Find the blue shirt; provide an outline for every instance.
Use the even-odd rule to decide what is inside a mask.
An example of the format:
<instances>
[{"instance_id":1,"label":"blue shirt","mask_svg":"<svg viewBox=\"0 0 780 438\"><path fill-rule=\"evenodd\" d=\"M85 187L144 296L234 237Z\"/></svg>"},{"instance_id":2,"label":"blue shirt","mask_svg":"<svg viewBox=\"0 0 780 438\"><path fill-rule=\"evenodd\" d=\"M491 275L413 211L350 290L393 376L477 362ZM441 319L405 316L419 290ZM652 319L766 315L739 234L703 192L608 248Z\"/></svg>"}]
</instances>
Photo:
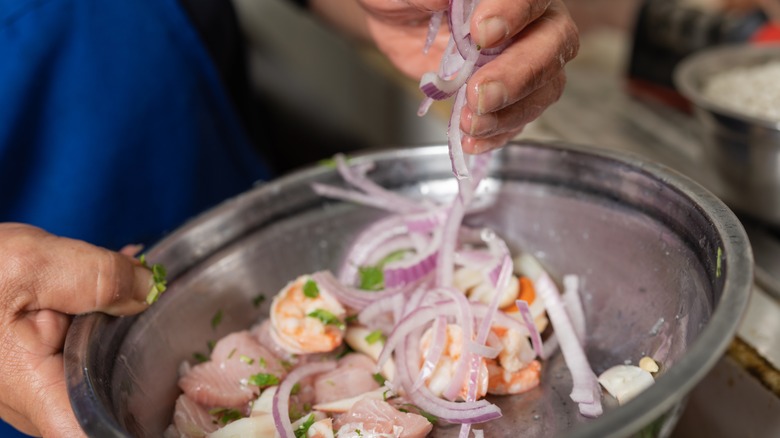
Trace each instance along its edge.
<instances>
[{"instance_id":1,"label":"blue shirt","mask_svg":"<svg viewBox=\"0 0 780 438\"><path fill-rule=\"evenodd\" d=\"M268 178L270 172L249 142L200 38L175 0L0 0L0 221L19 221L39 226L55 234L82 239L115 250L128 243L152 243L194 215L228 197L249 189L254 182ZM0 421L0 436L22 436Z\"/></svg>"},{"instance_id":2,"label":"blue shirt","mask_svg":"<svg viewBox=\"0 0 780 438\"><path fill-rule=\"evenodd\" d=\"M269 172L249 142L223 88L216 71L194 28L175 0L0 0L0 213L0 221L18 221L37 225L55 234L78 238L115 249L129 243L152 243L165 232L174 229L191 216L232 195L248 189L254 181L269 177Z\"/></svg>"}]
</instances>

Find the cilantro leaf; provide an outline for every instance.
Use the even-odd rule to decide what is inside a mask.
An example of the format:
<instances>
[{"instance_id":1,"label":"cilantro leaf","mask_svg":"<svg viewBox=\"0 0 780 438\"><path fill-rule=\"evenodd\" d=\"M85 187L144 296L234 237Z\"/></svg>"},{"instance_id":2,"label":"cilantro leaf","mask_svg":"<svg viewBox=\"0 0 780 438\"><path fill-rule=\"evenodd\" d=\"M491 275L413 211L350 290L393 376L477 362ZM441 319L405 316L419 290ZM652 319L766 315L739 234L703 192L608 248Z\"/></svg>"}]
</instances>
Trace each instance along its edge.
<instances>
[{"instance_id":1,"label":"cilantro leaf","mask_svg":"<svg viewBox=\"0 0 780 438\"><path fill-rule=\"evenodd\" d=\"M303 294L308 298L317 298L319 295L319 289L317 284L314 280L308 279L303 287Z\"/></svg>"},{"instance_id":2,"label":"cilantro leaf","mask_svg":"<svg viewBox=\"0 0 780 438\"><path fill-rule=\"evenodd\" d=\"M167 272L165 268L162 264L154 264L150 267L147 262L145 254L143 254L139 257L139 261L143 267L150 269L152 273L153 284L146 298L146 301L148 305L155 303L167 288Z\"/></svg>"},{"instance_id":3,"label":"cilantro leaf","mask_svg":"<svg viewBox=\"0 0 780 438\"><path fill-rule=\"evenodd\" d=\"M380 385L384 385L387 379L381 374L380 373L376 373L372 375L373 379Z\"/></svg>"},{"instance_id":4,"label":"cilantro leaf","mask_svg":"<svg viewBox=\"0 0 780 438\"><path fill-rule=\"evenodd\" d=\"M341 329L345 329L345 323L339 319L332 313L324 309L316 309L310 313L306 316L319 319L323 324L328 325L334 325Z\"/></svg>"},{"instance_id":5,"label":"cilantro leaf","mask_svg":"<svg viewBox=\"0 0 780 438\"><path fill-rule=\"evenodd\" d=\"M277 385L279 384L280 380L277 376L267 373L258 373L250 376L248 380L248 384L260 387L265 387Z\"/></svg>"},{"instance_id":6,"label":"cilantro leaf","mask_svg":"<svg viewBox=\"0 0 780 438\"><path fill-rule=\"evenodd\" d=\"M315 418L313 414L310 414L308 418L300 425L294 430L294 434L296 438L302 438L307 436L308 431L315 421Z\"/></svg>"},{"instance_id":7,"label":"cilantro leaf","mask_svg":"<svg viewBox=\"0 0 780 438\"><path fill-rule=\"evenodd\" d=\"M375 343L380 341L383 342L387 339L381 330L377 329L366 335L364 339L369 345L373 345Z\"/></svg>"},{"instance_id":8,"label":"cilantro leaf","mask_svg":"<svg viewBox=\"0 0 780 438\"><path fill-rule=\"evenodd\" d=\"M208 411L210 415L217 417L217 420L220 424L225 425L232 422L245 417L242 413L236 409L222 408L215 408Z\"/></svg>"},{"instance_id":9,"label":"cilantro leaf","mask_svg":"<svg viewBox=\"0 0 780 438\"><path fill-rule=\"evenodd\" d=\"M211 320L211 326L213 330L216 330L219 325L222 321L223 317L223 313L222 309L219 309L213 316Z\"/></svg>"},{"instance_id":10,"label":"cilantro leaf","mask_svg":"<svg viewBox=\"0 0 780 438\"><path fill-rule=\"evenodd\" d=\"M378 291L384 289L384 276L383 269L377 266L360 266L358 272L360 281L359 288L364 290L373 291Z\"/></svg>"}]
</instances>

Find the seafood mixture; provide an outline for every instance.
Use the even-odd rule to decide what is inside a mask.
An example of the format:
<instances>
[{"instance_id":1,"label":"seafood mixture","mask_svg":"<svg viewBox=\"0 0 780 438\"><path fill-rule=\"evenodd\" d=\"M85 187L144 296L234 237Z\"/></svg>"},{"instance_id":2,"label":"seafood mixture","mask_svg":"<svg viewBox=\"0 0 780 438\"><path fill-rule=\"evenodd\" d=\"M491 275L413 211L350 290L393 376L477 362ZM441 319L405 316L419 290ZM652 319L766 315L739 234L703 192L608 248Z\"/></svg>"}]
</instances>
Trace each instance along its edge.
<instances>
[{"instance_id":1,"label":"seafood mixture","mask_svg":"<svg viewBox=\"0 0 780 438\"><path fill-rule=\"evenodd\" d=\"M291 281L272 299L269 317L248 330L233 333L216 342L209 357L196 364L183 363L178 384L181 390L166 437L383 437L421 438L430 434L436 425L459 424L459 438L483 436L480 424L502 417L501 409L490 401L492 396L518 396L539 386L545 359L559 348L572 376L571 398L583 416L596 417L602 413L600 384L584 354L585 320L579 297L577 276L563 277L563 290L530 254L511 254L507 245L493 230L470 227L463 222L472 209L481 180L486 176L490 153L469 157L462 152L458 119L465 101L465 82L477 68L497 56L503 48L483 49L472 42L467 30L471 11L478 1L452 0L446 15L453 35L438 72L426 73L420 85L426 97L419 110L422 115L433 100L455 97L449 136L450 155L458 191L450 201L416 200L382 188L367 177L373 162L347 163L343 157L336 157L336 165L348 188L313 183L313 190L323 196L387 210L390 214L362 231L351 245L340 272L310 272ZM626 401L648 385L644 369L620 368L602 380ZM445 13L435 13L426 46L430 44Z\"/></svg>"},{"instance_id":2,"label":"seafood mixture","mask_svg":"<svg viewBox=\"0 0 780 438\"><path fill-rule=\"evenodd\" d=\"M182 365L178 385L182 391L177 403L166 437L424 437L431 433L435 425L460 424L460 436L482 436L479 424L502 417L501 410L490 397L520 395L539 386L545 359L559 348L572 372L572 400L579 405L581 414L592 418L601 414L601 387L583 352L584 320L576 276L565 276L559 285L530 253L511 254L506 243L490 229L468 227L463 219L468 215L478 181L459 182L459 192L451 202L417 201L383 189L366 177L373 163L350 164L341 156L335 158L339 172L352 188L315 185L314 190L326 196L364 203L367 198L383 201L377 204L391 206L395 212L365 228L350 246L340 272L320 271L302 275L286 284L270 302L270 315L253 327L227 335L214 344L209 357ZM637 374L629 370L617 370L608 381L615 386ZM472 168L477 178L485 171L487 160L476 156Z\"/></svg>"}]
</instances>

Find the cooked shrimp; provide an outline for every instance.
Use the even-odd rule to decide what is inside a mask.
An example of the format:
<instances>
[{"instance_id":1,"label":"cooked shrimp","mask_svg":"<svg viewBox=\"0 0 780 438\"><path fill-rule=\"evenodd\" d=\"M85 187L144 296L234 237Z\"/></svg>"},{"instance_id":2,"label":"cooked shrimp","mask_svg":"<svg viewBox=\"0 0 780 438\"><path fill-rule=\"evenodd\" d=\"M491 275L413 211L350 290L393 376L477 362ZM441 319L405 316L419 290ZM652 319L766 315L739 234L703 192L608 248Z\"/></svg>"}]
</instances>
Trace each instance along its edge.
<instances>
[{"instance_id":1,"label":"cooked shrimp","mask_svg":"<svg viewBox=\"0 0 780 438\"><path fill-rule=\"evenodd\" d=\"M425 380L426 386L437 396L441 397L449 386L455 376L464 347L464 337L462 329L459 325L447 324L446 329L446 337L443 350L436 366L432 373ZM488 372L485 359L481 359L478 377L477 398L481 398L486 394L488 383ZM433 329L429 328L422 336L420 340L421 366L425 359L426 353L430 350L433 337ZM458 395L464 400L468 392L468 378L465 377L461 390Z\"/></svg>"},{"instance_id":2,"label":"cooked shrimp","mask_svg":"<svg viewBox=\"0 0 780 438\"><path fill-rule=\"evenodd\" d=\"M485 304L490 304L492 300L495 290L484 273L476 269L465 267L461 267L454 272L453 277L453 284L455 288L465 293L471 301L481 302ZM513 306L520 293L520 281L516 276L512 276L509 284L504 290L499 300L499 308L503 308Z\"/></svg>"},{"instance_id":3,"label":"cooked shrimp","mask_svg":"<svg viewBox=\"0 0 780 438\"><path fill-rule=\"evenodd\" d=\"M534 360L524 367L517 371L512 372L502 367L494 360L487 360L487 367L489 375L488 393L497 395L518 394L529 390L539 385L541 372L541 364L538 360Z\"/></svg>"},{"instance_id":4,"label":"cooked shrimp","mask_svg":"<svg viewBox=\"0 0 780 438\"><path fill-rule=\"evenodd\" d=\"M344 320L346 312L339 302L326 290L318 286L307 274L286 285L274 299L271 306L271 336L280 346L292 353L299 354L327 352L332 351L342 343L345 327Z\"/></svg>"}]
</instances>

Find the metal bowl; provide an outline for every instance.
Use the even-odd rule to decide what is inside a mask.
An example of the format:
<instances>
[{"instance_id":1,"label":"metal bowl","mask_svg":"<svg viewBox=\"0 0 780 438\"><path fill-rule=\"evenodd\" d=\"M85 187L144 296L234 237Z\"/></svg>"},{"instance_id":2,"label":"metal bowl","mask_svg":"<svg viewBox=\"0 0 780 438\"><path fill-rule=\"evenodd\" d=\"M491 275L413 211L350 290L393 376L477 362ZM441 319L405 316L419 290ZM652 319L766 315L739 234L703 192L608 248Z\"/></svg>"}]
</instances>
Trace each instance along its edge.
<instances>
[{"instance_id":1,"label":"metal bowl","mask_svg":"<svg viewBox=\"0 0 780 438\"><path fill-rule=\"evenodd\" d=\"M742 113L715 103L702 94L703 85L715 74L739 67L753 67L772 61L780 60L780 45L753 45L741 44L716 47L701 51L684 59L675 70L674 79L676 87L692 103L695 114L701 123L701 130L707 154L723 182L717 194L732 208L780 226L780 120L769 120Z\"/></svg>"},{"instance_id":2,"label":"metal bowl","mask_svg":"<svg viewBox=\"0 0 780 438\"><path fill-rule=\"evenodd\" d=\"M466 218L470 224L491 227L504 236L513 248L533 252L555 275L570 273L581 275L588 329L586 353L596 372L650 354L662 363L662 372L655 385L622 407L607 401L605 415L593 421L580 416L568 396L572 384L560 353L545 363L541 386L521 396L496 398L505 416L485 426L486 437L522 436L611 437L668 435L681 411L686 394L718 360L734 333L752 287L752 256L744 230L730 210L709 192L677 173L633 157L559 144L515 143L496 154L480 197L485 209ZM149 259L167 264L171 286L159 302L137 317L116 318L95 314L75 318L68 335L65 350L67 384L74 411L86 433L96 437L158 437L170 421L177 390L177 368L196 352L206 352L206 342L251 325L267 314L269 299L257 307L251 304L258 293L269 298L293 276L321 269L338 269L351 240L364 227L384 214L376 210L320 198L309 189L313 181L342 184L334 169L322 167L308 169L256 188L213 209L184 226L150 251ZM371 160L377 163L372 176L382 185L413 196L451 197L456 190L445 145L382 152L353 158L357 162ZM458 428L441 428L435 436L457 436ZM225 316L215 330L210 321L217 311Z\"/></svg>"}]
</instances>

